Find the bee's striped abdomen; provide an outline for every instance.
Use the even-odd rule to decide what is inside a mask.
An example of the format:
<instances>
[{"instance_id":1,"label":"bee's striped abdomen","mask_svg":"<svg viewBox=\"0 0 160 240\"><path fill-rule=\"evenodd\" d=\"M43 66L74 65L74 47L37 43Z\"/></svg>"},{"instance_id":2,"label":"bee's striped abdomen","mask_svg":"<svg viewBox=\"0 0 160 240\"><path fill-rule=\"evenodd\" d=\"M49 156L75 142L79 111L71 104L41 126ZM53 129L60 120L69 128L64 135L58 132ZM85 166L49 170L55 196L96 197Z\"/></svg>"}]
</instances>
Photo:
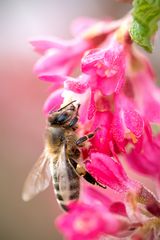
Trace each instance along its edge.
<instances>
[{"instance_id":1,"label":"bee's striped abdomen","mask_svg":"<svg viewBox=\"0 0 160 240\"><path fill-rule=\"evenodd\" d=\"M54 191L55 191L56 198L61 207L66 211L67 211L67 205L71 202L76 200L79 198L80 184L79 177L74 171L71 167L68 169L67 170L68 178L62 188L62 184L59 180L57 176L57 174L55 171L53 178Z\"/></svg>"},{"instance_id":2,"label":"bee's striped abdomen","mask_svg":"<svg viewBox=\"0 0 160 240\"><path fill-rule=\"evenodd\" d=\"M80 186L80 182L79 177L74 169L71 165L66 157L62 153L60 158L55 161L51 162L50 167L51 171L54 190L57 201L62 208L67 211L67 208L68 204L78 199L79 198Z\"/></svg>"}]
</instances>

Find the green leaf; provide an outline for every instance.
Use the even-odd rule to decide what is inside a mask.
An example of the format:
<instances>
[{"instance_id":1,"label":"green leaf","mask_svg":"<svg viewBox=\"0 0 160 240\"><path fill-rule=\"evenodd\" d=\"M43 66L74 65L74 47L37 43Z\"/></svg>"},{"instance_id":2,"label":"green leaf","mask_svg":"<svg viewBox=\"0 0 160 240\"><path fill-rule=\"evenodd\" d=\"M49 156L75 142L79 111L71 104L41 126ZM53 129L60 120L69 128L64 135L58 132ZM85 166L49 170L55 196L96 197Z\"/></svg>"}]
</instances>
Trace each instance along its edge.
<instances>
[{"instance_id":1,"label":"green leaf","mask_svg":"<svg viewBox=\"0 0 160 240\"><path fill-rule=\"evenodd\" d=\"M160 19L160 0L134 0L133 3L133 13L132 11L133 18L130 29L130 33L131 37L135 42L146 50L150 52L152 52L152 44L151 39L154 34L158 29L158 22Z\"/></svg>"}]
</instances>

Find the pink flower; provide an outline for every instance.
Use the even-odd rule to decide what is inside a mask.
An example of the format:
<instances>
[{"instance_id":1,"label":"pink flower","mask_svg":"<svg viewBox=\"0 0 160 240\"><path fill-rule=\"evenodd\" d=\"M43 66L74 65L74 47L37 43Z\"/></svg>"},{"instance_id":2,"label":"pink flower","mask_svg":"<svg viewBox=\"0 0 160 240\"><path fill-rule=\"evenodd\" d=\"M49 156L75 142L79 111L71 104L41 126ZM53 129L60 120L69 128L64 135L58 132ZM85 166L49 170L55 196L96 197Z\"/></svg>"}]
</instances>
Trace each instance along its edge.
<instances>
[{"instance_id":1,"label":"pink flower","mask_svg":"<svg viewBox=\"0 0 160 240\"><path fill-rule=\"evenodd\" d=\"M119 204L120 214L122 211L122 215L111 210L114 209L113 205L111 200L101 193L91 188L86 188L86 190L84 193L83 200L70 206L70 210L68 214L64 214L57 219L56 224L60 230L64 233L67 239L71 240L75 239L80 240L84 239L87 240L93 239L94 240L100 239L103 236L111 235L114 236L120 232L122 232L127 229L129 225L125 210L123 203L117 202L117 209Z\"/></svg>"},{"instance_id":2,"label":"pink flower","mask_svg":"<svg viewBox=\"0 0 160 240\"><path fill-rule=\"evenodd\" d=\"M82 34L83 36L84 32L86 32L96 24L98 24L96 23L100 21L99 20L94 18L84 17L79 17L77 18L72 22L71 27L71 31L72 35L76 37L77 35L78 33L78 35Z\"/></svg>"},{"instance_id":3,"label":"pink flower","mask_svg":"<svg viewBox=\"0 0 160 240\"><path fill-rule=\"evenodd\" d=\"M98 129L94 137L90 140L91 144L90 151L99 152L107 154L112 157L114 153L125 152L125 148L128 143L136 144L139 141L141 141L144 131L144 121L141 115L135 110L134 106L125 96L119 95L115 98L113 98L113 103L99 94L96 94L96 102L94 102L94 107L95 111L94 116L90 122L91 124L87 123L87 132L84 133L95 131L93 130ZM89 108L91 103L86 99L85 103L81 104L83 109L84 107L86 112L91 113ZM112 107L115 107L114 112L111 111ZM81 110L80 112L80 121L81 119ZM115 106L113 105L115 102ZM83 116L83 110L82 113Z\"/></svg>"},{"instance_id":4,"label":"pink flower","mask_svg":"<svg viewBox=\"0 0 160 240\"><path fill-rule=\"evenodd\" d=\"M95 179L102 184L109 187L114 190L118 192L125 192L130 190L134 191L139 187L137 183L129 179L122 166L121 163L106 155L98 152L94 152L96 153L91 153L90 157L90 161L86 161L86 168Z\"/></svg>"},{"instance_id":5,"label":"pink flower","mask_svg":"<svg viewBox=\"0 0 160 240\"><path fill-rule=\"evenodd\" d=\"M52 92L46 100L44 104L43 109L45 114L48 114L50 111L59 109L61 105L63 102L63 97L61 96L63 91L62 89L57 89L56 91ZM53 107L54 105L54 109Z\"/></svg>"},{"instance_id":6,"label":"pink flower","mask_svg":"<svg viewBox=\"0 0 160 240\"><path fill-rule=\"evenodd\" d=\"M56 224L59 229L66 237L69 240L77 239L78 240L90 240L111 239L113 236L117 239L137 239L133 237L142 236L150 236L152 233L152 229L154 228L155 240L158 235L159 229L159 221L158 217L153 217L151 212L155 212L154 206L156 206L159 214L160 209L157 202L153 205L147 208L142 202L137 202L135 194L130 192L129 197L124 201L126 202L112 200L103 193L98 191L94 188L85 186L80 201L70 205L69 212L64 214L57 218ZM146 196L146 199L149 193L144 190L141 192L145 191L144 196L140 195L140 199ZM129 214L128 216L128 211L133 210L133 215ZM148 226L152 226L151 228Z\"/></svg>"},{"instance_id":7,"label":"pink flower","mask_svg":"<svg viewBox=\"0 0 160 240\"><path fill-rule=\"evenodd\" d=\"M115 99L115 110L113 120L111 127L111 132L113 136L113 140L114 139L121 150L121 151L125 151L124 148L127 142L126 143L126 139L127 141L131 140L133 144L137 143L140 138L143 134L144 128L144 121L142 116L136 111L135 107L129 98L128 99L125 95L119 94Z\"/></svg>"},{"instance_id":8,"label":"pink flower","mask_svg":"<svg viewBox=\"0 0 160 240\"><path fill-rule=\"evenodd\" d=\"M98 239L98 237L106 232L106 226L105 228L106 223L104 218L102 216L101 212L96 209L95 209L89 205L81 204L82 203L77 203L74 208L70 211L70 215L63 216L63 218L58 219L58 225L60 229L64 232L68 239L73 240L76 238L77 240L88 239ZM112 224L115 225L115 221L114 220L108 228L112 229ZM93 217L90 216L95 216ZM72 225L72 230L71 228Z\"/></svg>"},{"instance_id":9,"label":"pink flower","mask_svg":"<svg viewBox=\"0 0 160 240\"><path fill-rule=\"evenodd\" d=\"M106 111L100 112L102 111L96 111L95 116L93 120L93 124L90 129L91 132L95 130L95 129L99 129L96 132L95 136L90 141L91 143L90 152L99 152L112 156L112 152L110 148L110 145L113 139L110 133L110 127L112 122L113 116L110 112L111 111Z\"/></svg>"},{"instance_id":10,"label":"pink flower","mask_svg":"<svg viewBox=\"0 0 160 240\"><path fill-rule=\"evenodd\" d=\"M31 43L34 47L37 52L43 53L43 56L39 59L34 68L34 72L39 76L44 75L49 75L56 78L58 76L65 75L69 75L74 69L78 64L84 52L84 51L88 49L90 45L88 41L78 38L68 41L70 40L67 41L59 39L60 40L54 39L50 40L42 39L32 40Z\"/></svg>"},{"instance_id":11,"label":"pink flower","mask_svg":"<svg viewBox=\"0 0 160 240\"><path fill-rule=\"evenodd\" d=\"M135 102L140 112L145 119L150 122L160 123L160 88L156 86L155 82L155 78L152 67L151 66L149 62L141 53L137 52L136 52L134 56L131 56L131 62L130 66L132 70L130 71L128 80L132 86L132 92L134 99ZM139 69L135 70L135 68L136 67Z\"/></svg>"},{"instance_id":12,"label":"pink flower","mask_svg":"<svg viewBox=\"0 0 160 240\"><path fill-rule=\"evenodd\" d=\"M121 44L117 41L113 39L110 39L110 43L107 43L110 45L105 49L95 49L91 50L83 57L82 62L82 71L87 74L91 75L90 85L91 89L95 90L99 89L102 93L104 95L109 95L113 93L118 93L122 87L124 83L125 79L125 52L124 45Z\"/></svg>"},{"instance_id":13,"label":"pink flower","mask_svg":"<svg viewBox=\"0 0 160 240\"><path fill-rule=\"evenodd\" d=\"M43 55L36 64L34 68L34 72L39 76L44 75L48 75L57 78L57 76L70 75L79 64L81 58L86 50L93 48L101 44L107 36L119 26L120 21L116 21L110 24L108 28L106 24L109 21L103 21L99 22L95 19L82 18L76 22L72 27L74 38L71 40L64 40L57 38L37 38L31 39L30 43L31 43L35 51ZM75 30L75 25L76 27L76 33ZM78 27L79 30L77 30L77 25Z\"/></svg>"},{"instance_id":14,"label":"pink flower","mask_svg":"<svg viewBox=\"0 0 160 240\"><path fill-rule=\"evenodd\" d=\"M82 18L81 20L76 22L72 27L74 38L71 40L63 40L55 38L51 39L37 39L31 41L35 50L42 55L36 64L34 69L39 78L52 84L52 91L44 105L44 110L46 114L59 108L63 103L75 100L80 103L78 127L76 130L77 138L95 131L94 137L90 139L81 149L82 160L88 172L95 178L97 182L114 190L123 201L113 201L103 193L92 188L82 187L80 200L69 206L69 212L59 217L56 224L68 239L87 240L110 239L114 237L126 239L130 237L133 239L142 239L144 234L146 240L149 236L153 236L152 228L156 237L160 227L159 219L160 213L160 204L154 195L140 184L131 179L127 174L119 160L122 157L127 159L131 167L140 173L150 176L160 184L160 166L159 162L160 154L160 134L152 137L152 132L150 126L152 122L160 124L160 90L155 84L155 77L152 69L147 59L132 47L132 41L129 37L126 27L127 23L123 24L117 29L123 21L100 21ZM78 69L79 76L75 76ZM81 65L81 71L77 68Z\"/></svg>"},{"instance_id":15,"label":"pink flower","mask_svg":"<svg viewBox=\"0 0 160 240\"><path fill-rule=\"evenodd\" d=\"M160 178L160 134L158 135L153 137L152 140L148 139L148 138L145 134L145 136L142 143L141 150L139 151L135 148L126 156L132 168L141 173L149 176L154 179L159 180Z\"/></svg>"},{"instance_id":16,"label":"pink flower","mask_svg":"<svg viewBox=\"0 0 160 240\"><path fill-rule=\"evenodd\" d=\"M96 111L95 101L94 97L95 93L90 87L90 77L84 74L83 74L76 78L77 79L71 78L69 77L64 83L64 87L67 89L79 94L85 93L88 89L89 90L87 95L86 93L85 97L84 95L86 101L85 102L85 107L87 110L87 119L91 120L93 117Z\"/></svg>"},{"instance_id":17,"label":"pink flower","mask_svg":"<svg viewBox=\"0 0 160 240\"><path fill-rule=\"evenodd\" d=\"M107 49L98 49L89 51L88 54L83 57L82 61L82 71L86 74L84 74L79 77L75 79L71 78L67 78L64 85L66 89L73 91L77 93L82 93L89 89L90 89L90 96L88 112L88 120L92 119L95 114L96 110L95 95L99 90L103 96L106 96L114 93L118 94L124 84L125 78L125 50L123 45L114 40L110 40L110 44Z\"/></svg>"},{"instance_id":18,"label":"pink flower","mask_svg":"<svg viewBox=\"0 0 160 240\"><path fill-rule=\"evenodd\" d=\"M64 88L72 91L76 93L81 94L85 92L89 87L89 77L87 75L83 74L76 78L69 77L68 76L64 82Z\"/></svg>"}]
</instances>

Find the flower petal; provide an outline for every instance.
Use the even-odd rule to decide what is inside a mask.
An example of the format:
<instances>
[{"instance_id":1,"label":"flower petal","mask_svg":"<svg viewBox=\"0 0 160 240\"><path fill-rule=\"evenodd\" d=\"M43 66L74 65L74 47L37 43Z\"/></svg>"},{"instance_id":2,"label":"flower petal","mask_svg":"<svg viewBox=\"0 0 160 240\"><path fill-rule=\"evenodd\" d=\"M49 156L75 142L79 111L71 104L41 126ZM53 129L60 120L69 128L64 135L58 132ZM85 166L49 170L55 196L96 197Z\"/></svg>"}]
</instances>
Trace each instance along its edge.
<instances>
[{"instance_id":1,"label":"flower petal","mask_svg":"<svg viewBox=\"0 0 160 240\"><path fill-rule=\"evenodd\" d=\"M137 149L136 148L131 151L131 152L127 157L129 164L137 171L141 173L152 177L156 180L160 175L160 135L159 135L155 137L154 136L151 142L146 136L144 137L141 149L141 151L137 151Z\"/></svg>"},{"instance_id":2,"label":"flower petal","mask_svg":"<svg viewBox=\"0 0 160 240\"><path fill-rule=\"evenodd\" d=\"M96 110L95 102L94 97L94 91L91 91L90 101L88 111L88 119L91 120L95 114Z\"/></svg>"},{"instance_id":3,"label":"flower petal","mask_svg":"<svg viewBox=\"0 0 160 240\"><path fill-rule=\"evenodd\" d=\"M30 41L31 45L33 46L34 50L41 54L43 54L48 50L52 48L58 49L62 49L67 48L65 47L69 45L69 42L65 41L61 39L57 38L53 37L55 38L47 37L49 38L43 37L39 38L32 38Z\"/></svg>"},{"instance_id":4,"label":"flower petal","mask_svg":"<svg viewBox=\"0 0 160 240\"><path fill-rule=\"evenodd\" d=\"M125 81L125 53L124 48L122 44L120 44L114 40L110 40L109 48L105 49L93 49L89 51L88 52L83 58L81 62L82 64L82 71L87 74L91 75L94 79L95 75L97 78L97 83L96 88L100 90L104 95L109 95L113 93L119 93L119 92L123 85ZM92 84L91 87L92 89Z\"/></svg>"},{"instance_id":5,"label":"flower petal","mask_svg":"<svg viewBox=\"0 0 160 240\"><path fill-rule=\"evenodd\" d=\"M105 50L103 49L91 49L93 50L89 50L84 56L81 61L82 65L82 72L86 73L87 74L91 74L95 75L96 73L97 72L98 72L100 76L100 73L102 72L104 76L104 73L102 71L104 68L103 63L105 52ZM101 72L99 71L101 70Z\"/></svg>"},{"instance_id":6,"label":"flower petal","mask_svg":"<svg viewBox=\"0 0 160 240\"><path fill-rule=\"evenodd\" d=\"M123 216L127 216L126 208L124 203L122 202L120 202L116 201L118 202L113 202L110 207L109 209L112 213L119 214Z\"/></svg>"},{"instance_id":7,"label":"flower petal","mask_svg":"<svg viewBox=\"0 0 160 240\"><path fill-rule=\"evenodd\" d=\"M63 91L63 89L59 89L51 93L45 102L44 105L43 109L46 114L47 114L52 110L53 110L54 107L56 111L58 109L59 109L60 106L63 102L63 97L61 96Z\"/></svg>"},{"instance_id":8,"label":"flower petal","mask_svg":"<svg viewBox=\"0 0 160 240\"><path fill-rule=\"evenodd\" d=\"M146 120L150 121L148 122L160 123L160 88L156 85L155 80L155 76L153 72L153 70L148 60L142 55L138 51L134 57L136 62L139 63L138 67L139 67L138 71L132 71L128 74L130 74L130 80L132 84L132 87L134 91L134 99L140 112Z\"/></svg>"},{"instance_id":9,"label":"flower petal","mask_svg":"<svg viewBox=\"0 0 160 240\"><path fill-rule=\"evenodd\" d=\"M110 150L110 146L109 144L111 140L110 131L110 127L112 119L112 115L109 111L99 112L101 111L96 111L92 127L91 127L90 131L95 131L96 128L97 130L95 136L90 141L92 145L91 146L91 151L97 152L96 151L110 155L111 154Z\"/></svg>"},{"instance_id":10,"label":"flower petal","mask_svg":"<svg viewBox=\"0 0 160 240\"><path fill-rule=\"evenodd\" d=\"M63 53L62 53L57 50L50 49L44 56L43 56L38 60L34 68L34 72L39 76L40 75L61 75L68 75L72 69L75 64L75 61L68 61L68 56L69 52L67 51L63 51Z\"/></svg>"},{"instance_id":11,"label":"flower petal","mask_svg":"<svg viewBox=\"0 0 160 240\"><path fill-rule=\"evenodd\" d=\"M66 77L62 75L39 75L39 79L42 80L55 83L55 82L59 85L61 85L66 79Z\"/></svg>"},{"instance_id":12,"label":"flower petal","mask_svg":"<svg viewBox=\"0 0 160 240\"><path fill-rule=\"evenodd\" d=\"M138 114L139 113L131 109L129 110L125 110L124 113L124 119L126 127L133 133L135 134L138 139L141 135L142 135L144 127L144 123L142 117Z\"/></svg>"},{"instance_id":13,"label":"flower petal","mask_svg":"<svg viewBox=\"0 0 160 240\"><path fill-rule=\"evenodd\" d=\"M76 239L79 240L96 240L103 236L107 234L115 236L118 233L128 228L128 224L127 220L122 218L118 218L116 214L112 214L108 211L104 211L102 215L102 213L99 208L94 206L90 204L90 205L83 203L78 202L71 206L69 213L61 216L57 219L56 224L61 231L66 235L67 239L72 240Z\"/></svg>"},{"instance_id":14,"label":"flower petal","mask_svg":"<svg viewBox=\"0 0 160 240\"><path fill-rule=\"evenodd\" d=\"M92 239L95 240L102 234L106 231L105 226L106 225L105 220L100 212L99 212L94 208L89 205L81 203L76 203L75 206L70 209L69 214L62 215L62 216L57 219L56 224L61 231L66 235L69 240L73 240L75 239L80 240L85 239L83 240L88 240ZM94 218L90 216L93 216L94 213Z\"/></svg>"},{"instance_id":15,"label":"flower petal","mask_svg":"<svg viewBox=\"0 0 160 240\"><path fill-rule=\"evenodd\" d=\"M96 152L98 153L91 153L90 160L91 158L91 162L87 161L86 166L87 169L96 180L101 183L108 186L113 189L119 192L124 192L128 190L131 186L132 185L132 181L129 179L122 166L120 163L121 162L117 162L110 157L107 156L107 155L100 153Z\"/></svg>"},{"instance_id":16,"label":"flower petal","mask_svg":"<svg viewBox=\"0 0 160 240\"><path fill-rule=\"evenodd\" d=\"M103 208L109 209L112 204L112 200L105 194L104 194L96 189L96 188L86 185L83 190L82 195L82 199L85 203L89 204L92 203L92 205L99 206L101 205Z\"/></svg>"},{"instance_id":17,"label":"flower petal","mask_svg":"<svg viewBox=\"0 0 160 240\"><path fill-rule=\"evenodd\" d=\"M89 86L88 87L88 82L89 80L87 75L80 75L79 77L75 79L70 77L67 78L64 83L64 88L68 89L69 90L76 92L74 93L79 93L79 94L83 93L87 90Z\"/></svg>"},{"instance_id":18,"label":"flower petal","mask_svg":"<svg viewBox=\"0 0 160 240\"><path fill-rule=\"evenodd\" d=\"M92 26L96 23L97 23L98 19L91 18L87 17L81 17L77 18L72 22L71 27L71 31L73 35L73 36L77 36L77 35L81 34Z\"/></svg>"}]
</instances>

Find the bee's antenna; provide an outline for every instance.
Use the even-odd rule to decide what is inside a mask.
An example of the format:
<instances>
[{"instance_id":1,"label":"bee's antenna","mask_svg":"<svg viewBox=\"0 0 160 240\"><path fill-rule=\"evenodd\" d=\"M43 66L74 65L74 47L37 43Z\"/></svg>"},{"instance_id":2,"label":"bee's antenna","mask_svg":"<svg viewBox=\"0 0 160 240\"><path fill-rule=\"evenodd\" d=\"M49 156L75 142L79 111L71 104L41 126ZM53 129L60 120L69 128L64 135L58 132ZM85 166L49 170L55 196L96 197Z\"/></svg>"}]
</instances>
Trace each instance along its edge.
<instances>
[{"instance_id":1,"label":"bee's antenna","mask_svg":"<svg viewBox=\"0 0 160 240\"><path fill-rule=\"evenodd\" d=\"M78 100L74 100L72 101L63 107L58 110L58 112L62 110L67 107L73 103L77 101Z\"/></svg>"}]
</instances>

